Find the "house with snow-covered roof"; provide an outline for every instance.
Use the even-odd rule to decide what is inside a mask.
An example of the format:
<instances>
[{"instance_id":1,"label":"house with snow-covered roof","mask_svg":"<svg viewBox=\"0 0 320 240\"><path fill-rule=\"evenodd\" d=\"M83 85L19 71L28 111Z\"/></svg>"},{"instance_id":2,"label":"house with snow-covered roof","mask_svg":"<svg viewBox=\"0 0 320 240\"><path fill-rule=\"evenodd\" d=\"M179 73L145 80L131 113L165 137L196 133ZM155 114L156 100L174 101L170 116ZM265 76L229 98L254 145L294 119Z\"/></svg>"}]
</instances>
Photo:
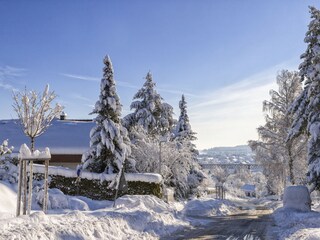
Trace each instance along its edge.
<instances>
[{"instance_id":1,"label":"house with snow-covered roof","mask_svg":"<svg viewBox=\"0 0 320 240\"><path fill-rule=\"evenodd\" d=\"M81 161L82 154L88 150L90 138L89 135L90 131L95 124L92 120L68 119L64 116L59 119L53 120L51 126L40 136L35 139L35 149L43 150L47 147L49 147L51 153L51 157L50 165L61 166L72 168L75 168ZM20 146L25 142L29 147L30 143L30 140L24 133L21 125L19 119L12 119L10 120L0 120L0 141L7 139L9 140L9 145L14 147L13 154L19 153Z\"/></svg>"},{"instance_id":2,"label":"house with snow-covered roof","mask_svg":"<svg viewBox=\"0 0 320 240\"><path fill-rule=\"evenodd\" d=\"M243 192L244 192L247 197L256 197L256 186L251 184L246 184L241 187L241 188Z\"/></svg>"}]
</instances>

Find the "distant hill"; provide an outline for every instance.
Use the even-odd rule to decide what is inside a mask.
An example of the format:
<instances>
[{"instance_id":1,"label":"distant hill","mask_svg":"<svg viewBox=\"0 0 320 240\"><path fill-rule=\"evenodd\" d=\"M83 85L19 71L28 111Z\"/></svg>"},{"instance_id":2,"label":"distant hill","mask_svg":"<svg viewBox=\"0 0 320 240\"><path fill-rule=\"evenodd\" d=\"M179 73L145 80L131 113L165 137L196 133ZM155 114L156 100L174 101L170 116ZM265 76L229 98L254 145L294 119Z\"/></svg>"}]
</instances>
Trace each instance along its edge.
<instances>
[{"instance_id":1,"label":"distant hill","mask_svg":"<svg viewBox=\"0 0 320 240\"><path fill-rule=\"evenodd\" d=\"M230 147L216 147L200 151L199 162L206 163L254 163L253 154L249 146L247 145L238 145L240 146Z\"/></svg>"}]
</instances>

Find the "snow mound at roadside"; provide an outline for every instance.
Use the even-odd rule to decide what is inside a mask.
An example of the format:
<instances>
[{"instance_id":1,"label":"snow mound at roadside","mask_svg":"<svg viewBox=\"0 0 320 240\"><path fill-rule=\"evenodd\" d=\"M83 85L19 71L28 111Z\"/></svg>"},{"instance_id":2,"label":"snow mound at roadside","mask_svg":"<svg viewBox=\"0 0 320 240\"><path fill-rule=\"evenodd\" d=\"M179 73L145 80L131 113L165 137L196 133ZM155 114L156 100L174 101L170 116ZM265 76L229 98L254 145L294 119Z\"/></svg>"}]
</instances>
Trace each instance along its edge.
<instances>
[{"instance_id":1,"label":"snow mound at roadside","mask_svg":"<svg viewBox=\"0 0 320 240\"><path fill-rule=\"evenodd\" d=\"M188 223L178 218L176 212L175 208L166 203L162 200L154 196L148 195L141 195L127 196L127 195L120 198L116 200L116 211L122 213L126 220L130 223L132 228L139 231L151 233L153 235L168 235L176 230L189 225Z\"/></svg>"},{"instance_id":2,"label":"snow mound at roadside","mask_svg":"<svg viewBox=\"0 0 320 240\"><path fill-rule=\"evenodd\" d=\"M199 198L201 199L197 199L189 201L186 205L183 211L183 213L187 216L221 216L228 215L236 210L236 207L232 203L227 200L220 200L205 198Z\"/></svg>"},{"instance_id":3,"label":"snow mound at roadside","mask_svg":"<svg viewBox=\"0 0 320 240\"><path fill-rule=\"evenodd\" d=\"M276 228L278 228L279 236L279 240L285 239L296 240L311 240L320 239L320 213L312 211L310 212L301 212L295 211L289 208L278 208L273 214L276 224Z\"/></svg>"},{"instance_id":4,"label":"snow mound at roadside","mask_svg":"<svg viewBox=\"0 0 320 240\"><path fill-rule=\"evenodd\" d=\"M140 240L159 239L159 236L166 236L181 228L190 224L178 218L175 209L157 197L151 196L125 196L116 200L116 208L112 208L113 202L111 201L91 202L87 199L68 196L69 205L71 201L76 203L72 205L76 208L86 208L87 205L98 210L92 211L64 210L58 209L54 210L50 210L50 214L45 214L41 211L37 212L33 212L30 216L22 216L15 218L9 218L0 220L0 239L87 239L125 239ZM61 194L55 190L56 195L53 200L61 199ZM82 206L85 202L89 203L84 207ZM101 208L104 203L104 208Z\"/></svg>"},{"instance_id":5,"label":"snow mound at roadside","mask_svg":"<svg viewBox=\"0 0 320 240\"><path fill-rule=\"evenodd\" d=\"M2 182L0 182L0 219L11 217L15 216L16 208L16 204L17 200L16 193L11 189L9 187L6 183Z\"/></svg>"},{"instance_id":6,"label":"snow mound at roadside","mask_svg":"<svg viewBox=\"0 0 320 240\"><path fill-rule=\"evenodd\" d=\"M116 200L116 207L119 208L119 207L124 208L132 209L139 208L140 210L145 209L143 210L151 211L159 213L161 213L165 211L170 211L171 207L166 203L162 200L156 197L149 195L136 195L132 196L126 195Z\"/></svg>"}]
</instances>

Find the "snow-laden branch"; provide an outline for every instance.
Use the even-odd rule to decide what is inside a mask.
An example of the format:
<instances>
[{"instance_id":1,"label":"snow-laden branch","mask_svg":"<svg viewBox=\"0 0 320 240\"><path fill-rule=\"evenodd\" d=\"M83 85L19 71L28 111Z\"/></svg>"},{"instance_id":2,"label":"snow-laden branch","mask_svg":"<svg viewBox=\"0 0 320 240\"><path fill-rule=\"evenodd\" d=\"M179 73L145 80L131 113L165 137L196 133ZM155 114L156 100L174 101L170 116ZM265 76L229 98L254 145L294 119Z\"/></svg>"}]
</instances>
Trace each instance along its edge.
<instances>
[{"instance_id":1,"label":"snow-laden branch","mask_svg":"<svg viewBox=\"0 0 320 240\"><path fill-rule=\"evenodd\" d=\"M53 108L51 105L53 101L56 97L56 95L53 91L49 92L49 85L46 86L42 94L38 93L34 91L27 91L26 89L22 92L13 92L13 101L14 99L13 107L18 116L25 134L31 139L31 146L32 152L34 149L34 139L44 133L49 126L52 120L60 114L63 109L62 105L56 104Z\"/></svg>"}]
</instances>

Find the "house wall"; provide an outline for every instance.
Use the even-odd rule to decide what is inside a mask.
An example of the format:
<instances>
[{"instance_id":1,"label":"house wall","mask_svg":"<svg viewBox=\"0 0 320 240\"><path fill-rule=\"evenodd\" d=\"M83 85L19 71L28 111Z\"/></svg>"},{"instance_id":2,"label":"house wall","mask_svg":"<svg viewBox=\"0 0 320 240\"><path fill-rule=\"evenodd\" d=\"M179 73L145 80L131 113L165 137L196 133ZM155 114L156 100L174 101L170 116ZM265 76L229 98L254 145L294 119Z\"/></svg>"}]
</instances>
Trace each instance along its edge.
<instances>
[{"instance_id":1,"label":"house wall","mask_svg":"<svg viewBox=\"0 0 320 240\"><path fill-rule=\"evenodd\" d=\"M76 169L77 165L81 163L81 159L82 155L78 154L52 154L51 156L50 165L53 166L60 166L69 168L74 169Z\"/></svg>"}]
</instances>

